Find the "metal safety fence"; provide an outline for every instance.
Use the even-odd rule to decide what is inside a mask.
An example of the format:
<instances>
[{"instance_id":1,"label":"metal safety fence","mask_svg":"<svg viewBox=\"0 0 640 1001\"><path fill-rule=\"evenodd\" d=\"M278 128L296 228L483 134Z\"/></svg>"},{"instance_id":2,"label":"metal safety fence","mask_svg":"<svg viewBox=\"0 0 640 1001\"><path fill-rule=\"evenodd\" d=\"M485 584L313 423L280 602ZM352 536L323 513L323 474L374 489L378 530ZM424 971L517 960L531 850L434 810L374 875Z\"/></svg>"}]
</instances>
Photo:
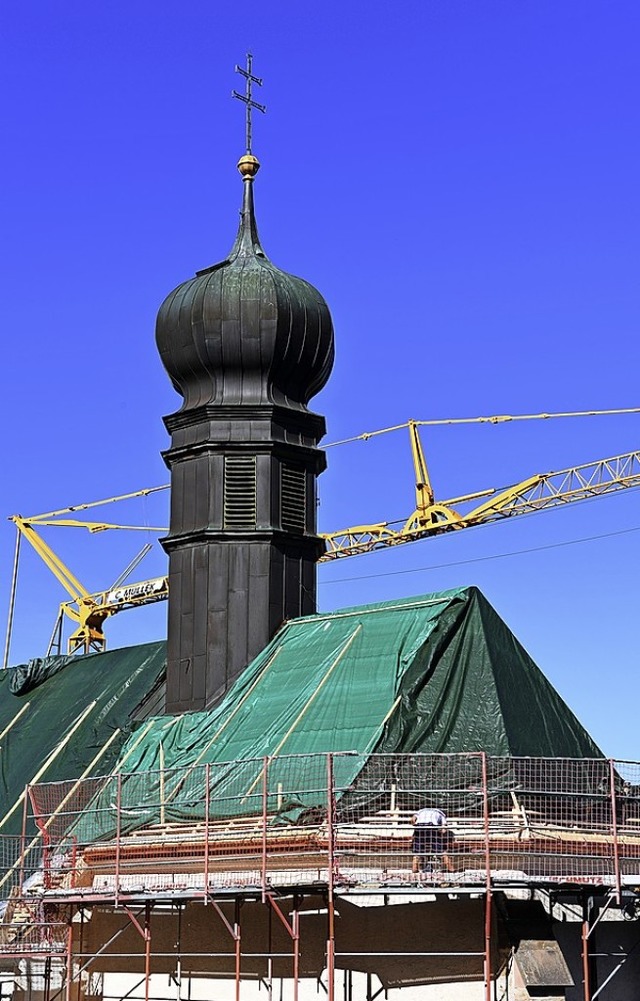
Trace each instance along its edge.
<instances>
[{"instance_id":1,"label":"metal safety fence","mask_svg":"<svg viewBox=\"0 0 640 1001\"><path fill-rule=\"evenodd\" d=\"M1 891L46 891L61 895L96 895L109 898L162 891L205 893L218 889L293 887L323 884L335 887L503 884L598 883L620 888L640 882L640 764L603 759L558 759L499 757L483 754L363 754L347 752L270 757L133 773L116 772L104 777L29 786L24 831L4 853Z\"/></svg>"},{"instance_id":2,"label":"metal safety fence","mask_svg":"<svg viewBox=\"0 0 640 1001\"><path fill-rule=\"evenodd\" d=\"M20 892L23 886L32 886L41 876L44 870L42 843L41 836L37 833L31 839L27 840L24 835L0 835L0 913L2 908L2 901L15 896Z\"/></svg>"}]
</instances>

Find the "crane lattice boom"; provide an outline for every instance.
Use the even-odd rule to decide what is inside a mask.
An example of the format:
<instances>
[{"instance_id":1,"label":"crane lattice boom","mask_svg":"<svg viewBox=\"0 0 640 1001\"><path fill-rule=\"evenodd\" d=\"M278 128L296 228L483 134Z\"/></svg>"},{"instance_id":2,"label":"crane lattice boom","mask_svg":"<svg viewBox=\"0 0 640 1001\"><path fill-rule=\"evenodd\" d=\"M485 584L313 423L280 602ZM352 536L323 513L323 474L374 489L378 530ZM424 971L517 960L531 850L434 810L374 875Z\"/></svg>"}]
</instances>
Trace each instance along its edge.
<instances>
[{"instance_id":1,"label":"crane lattice boom","mask_svg":"<svg viewBox=\"0 0 640 1001\"><path fill-rule=\"evenodd\" d=\"M480 494L470 495L441 503L433 502L420 505L401 527L394 529L390 523L354 527L343 531L324 535L328 550L320 559L326 561L365 553L418 540L430 536L496 521L500 519L547 509L629 488L640 486L640 451L628 453L546 474L537 474L501 491L491 490L482 493L491 495L491 499L462 512L452 504L467 504ZM423 484L417 483L417 494L424 493Z\"/></svg>"}]
</instances>

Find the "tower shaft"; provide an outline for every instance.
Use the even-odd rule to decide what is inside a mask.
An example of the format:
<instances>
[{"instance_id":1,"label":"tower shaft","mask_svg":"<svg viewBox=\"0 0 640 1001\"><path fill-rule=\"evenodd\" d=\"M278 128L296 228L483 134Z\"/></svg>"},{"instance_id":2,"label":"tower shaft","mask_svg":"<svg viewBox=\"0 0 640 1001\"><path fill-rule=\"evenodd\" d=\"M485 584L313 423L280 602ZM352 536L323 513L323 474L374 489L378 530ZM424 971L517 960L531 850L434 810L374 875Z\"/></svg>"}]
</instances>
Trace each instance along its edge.
<instances>
[{"instance_id":1,"label":"tower shaft","mask_svg":"<svg viewBox=\"0 0 640 1001\"><path fill-rule=\"evenodd\" d=\"M324 546L316 534L316 477L325 467L324 453L315 446L324 432L324 419L310 413L290 413L284 407L250 407L207 407L202 414L178 412L165 420L173 442L164 456L171 472L171 528L163 544L169 555L170 589L166 710L172 712L204 708L215 704L246 665L265 647L284 620L316 611L316 561Z\"/></svg>"}]
</instances>

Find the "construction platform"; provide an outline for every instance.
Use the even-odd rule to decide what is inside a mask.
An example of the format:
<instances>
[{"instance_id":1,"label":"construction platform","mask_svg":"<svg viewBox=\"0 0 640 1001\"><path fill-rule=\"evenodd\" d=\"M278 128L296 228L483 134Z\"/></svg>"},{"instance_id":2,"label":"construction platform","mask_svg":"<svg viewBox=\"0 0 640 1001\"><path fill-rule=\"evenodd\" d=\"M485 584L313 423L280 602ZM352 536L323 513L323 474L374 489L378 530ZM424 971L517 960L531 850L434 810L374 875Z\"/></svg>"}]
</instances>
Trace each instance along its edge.
<instances>
[{"instance_id":1,"label":"construction platform","mask_svg":"<svg viewBox=\"0 0 640 1001\"><path fill-rule=\"evenodd\" d=\"M170 973L177 961L186 975L242 979L275 975L294 979L325 977L327 993L333 997L335 969L375 973L386 986L405 986L408 960L413 983L442 982L443 978L482 981L488 990L509 959L509 915L520 900L536 906L545 898L547 920L555 907L573 907L583 960L587 999L590 929L606 913L636 917L640 909L640 764L602 759L498 758L481 753L454 755L354 755L346 753L255 759L32 785L24 793L22 834L4 840L0 887L5 899L0 935L0 964L31 963L39 992L54 998L50 982L45 992L43 963L56 972L65 1001L87 994L86 973ZM446 813L446 825L425 855L415 839L414 815L426 805Z\"/></svg>"}]
</instances>

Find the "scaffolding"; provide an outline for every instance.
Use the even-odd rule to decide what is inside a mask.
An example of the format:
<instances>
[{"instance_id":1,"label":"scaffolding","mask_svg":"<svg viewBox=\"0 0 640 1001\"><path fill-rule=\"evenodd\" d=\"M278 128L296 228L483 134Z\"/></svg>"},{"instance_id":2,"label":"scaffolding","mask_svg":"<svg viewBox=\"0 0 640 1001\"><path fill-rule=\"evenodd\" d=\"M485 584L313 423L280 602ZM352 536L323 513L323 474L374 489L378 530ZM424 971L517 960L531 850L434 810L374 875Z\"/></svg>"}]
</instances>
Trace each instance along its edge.
<instances>
[{"instance_id":1,"label":"scaffolding","mask_svg":"<svg viewBox=\"0 0 640 1001\"><path fill-rule=\"evenodd\" d=\"M383 988L448 979L475 981L488 1001L513 949L504 938L504 910L509 894L538 894L579 907L583 998L591 1001L602 992L591 983L593 931L608 913L637 918L640 880L640 764L603 759L537 759L468 754L326 754L272 757L88 778L27 786L21 835L3 838L0 889L6 904L0 930L0 963L16 963L17 995L74 1001L105 993L99 977L116 972L131 974L146 1001L151 1001L153 974L164 973L181 983L205 976L230 978L238 1001L243 983L285 979L297 1001L301 982L312 977L334 1001L338 971L347 1001L354 972L366 977L366 998L375 997L374 975ZM426 840L418 838L414 816L425 807L442 809L447 825Z\"/></svg>"}]
</instances>

